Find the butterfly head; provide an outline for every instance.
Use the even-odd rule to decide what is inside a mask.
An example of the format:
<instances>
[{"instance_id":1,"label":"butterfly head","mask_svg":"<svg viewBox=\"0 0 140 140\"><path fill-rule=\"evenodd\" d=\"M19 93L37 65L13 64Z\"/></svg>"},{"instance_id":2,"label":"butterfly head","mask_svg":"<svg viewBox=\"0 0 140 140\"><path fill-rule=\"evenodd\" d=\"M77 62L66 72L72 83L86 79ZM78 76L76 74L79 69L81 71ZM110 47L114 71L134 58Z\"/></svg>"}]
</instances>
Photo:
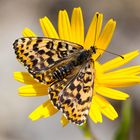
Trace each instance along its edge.
<instances>
[{"instance_id":1,"label":"butterfly head","mask_svg":"<svg viewBox=\"0 0 140 140\"><path fill-rule=\"evenodd\" d=\"M96 53L96 47L92 46L90 48L90 52L93 53L97 54Z\"/></svg>"}]
</instances>

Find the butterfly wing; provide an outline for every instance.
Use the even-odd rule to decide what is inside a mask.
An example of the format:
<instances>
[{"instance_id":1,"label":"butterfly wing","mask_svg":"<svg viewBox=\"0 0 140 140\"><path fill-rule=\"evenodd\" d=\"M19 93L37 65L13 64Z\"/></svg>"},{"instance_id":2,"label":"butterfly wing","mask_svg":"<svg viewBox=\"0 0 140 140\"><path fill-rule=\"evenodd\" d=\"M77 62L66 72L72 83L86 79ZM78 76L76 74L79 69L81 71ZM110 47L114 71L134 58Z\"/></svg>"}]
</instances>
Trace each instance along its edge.
<instances>
[{"instance_id":1,"label":"butterfly wing","mask_svg":"<svg viewBox=\"0 0 140 140\"><path fill-rule=\"evenodd\" d=\"M31 75L40 82L45 83L45 84L50 82L51 83L52 81L51 76L52 70L53 72L55 68L66 63L68 63L68 61L83 49L83 47L77 44L69 42L62 40L49 38L41 37L30 37L26 38L21 38L16 40L13 45L14 45L15 52L17 56L17 58L28 70Z\"/></svg>"},{"instance_id":2,"label":"butterfly wing","mask_svg":"<svg viewBox=\"0 0 140 140\"><path fill-rule=\"evenodd\" d=\"M84 123L88 114L91 102L93 92L94 74L94 64L91 59L90 61L82 66L80 70L76 75L69 78L65 79L59 83L57 83L51 86L49 90L50 97L54 105L55 106L63 112L67 118L67 119L76 124L80 125Z\"/></svg>"}]
</instances>

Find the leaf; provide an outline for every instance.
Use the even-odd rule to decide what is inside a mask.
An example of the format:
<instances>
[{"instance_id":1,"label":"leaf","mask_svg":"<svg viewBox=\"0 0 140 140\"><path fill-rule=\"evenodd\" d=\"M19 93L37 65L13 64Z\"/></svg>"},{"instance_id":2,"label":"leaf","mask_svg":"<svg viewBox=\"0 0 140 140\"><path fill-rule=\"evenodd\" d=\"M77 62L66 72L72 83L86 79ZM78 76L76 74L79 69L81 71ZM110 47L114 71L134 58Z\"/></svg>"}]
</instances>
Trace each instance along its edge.
<instances>
[{"instance_id":1,"label":"leaf","mask_svg":"<svg viewBox=\"0 0 140 140\"><path fill-rule=\"evenodd\" d=\"M125 101L122 106L122 116L119 128L117 129L116 134L114 140L128 140L129 134L130 129L132 121L132 109L131 100L130 99L126 101Z\"/></svg>"},{"instance_id":2,"label":"leaf","mask_svg":"<svg viewBox=\"0 0 140 140\"><path fill-rule=\"evenodd\" d=\"M91 138L91 132L90 131L87 123L85 123L81 126L79 126L80 130L82 131L85 138Z\"/></svg>"},{"instance_id":3,"label":"leaf","mask_svg":"<svg viewBox=\"0 0 140 140\"><path fill-rule=\"evenodd\" d=\"M91 129L91 128L90 124L91 125L88 117L87 120L83 125L79 126L79 127L83 134L86 140L97 140L96 136L94 135Z\"/></svg>"}]
</instances>

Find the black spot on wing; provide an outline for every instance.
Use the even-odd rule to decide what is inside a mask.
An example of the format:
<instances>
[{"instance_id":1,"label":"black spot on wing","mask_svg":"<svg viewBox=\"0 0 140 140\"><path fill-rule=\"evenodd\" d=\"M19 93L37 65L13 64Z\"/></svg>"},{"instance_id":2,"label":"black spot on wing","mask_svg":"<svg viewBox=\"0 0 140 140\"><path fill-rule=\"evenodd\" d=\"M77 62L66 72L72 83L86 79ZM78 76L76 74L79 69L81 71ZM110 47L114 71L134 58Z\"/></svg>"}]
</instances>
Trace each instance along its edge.
<instances>
[{"instance_id":1,"label":"black spot on wing","mask_svg":"<svg viewBox=\"0 0 140 140\"><path fill-rule=\"evenodd\" d=\"M39 50L38 52L40 55L45 54L45 51L43 50Z\"/></svg>"},{"instance_id":2,"label":"black spot on wing","mask_svg":"<svg viewBox=\"0 0 140 140\"><path fill-rule=\"evenodd\" d=\"M36 43L33 45L33 49L36 53L39 49L38 46L38 43Z\"/></svg>"},{"instance_id":3,"label":"black spot on wing","mask_svg":"<svg viewBox=\"0 0 140 140\"><path fill-rule=\"evenodd\" d=\"M48 63L50 64L54 63L54 61L50 56L47 60Z\"/></svg>"}]
</instances>

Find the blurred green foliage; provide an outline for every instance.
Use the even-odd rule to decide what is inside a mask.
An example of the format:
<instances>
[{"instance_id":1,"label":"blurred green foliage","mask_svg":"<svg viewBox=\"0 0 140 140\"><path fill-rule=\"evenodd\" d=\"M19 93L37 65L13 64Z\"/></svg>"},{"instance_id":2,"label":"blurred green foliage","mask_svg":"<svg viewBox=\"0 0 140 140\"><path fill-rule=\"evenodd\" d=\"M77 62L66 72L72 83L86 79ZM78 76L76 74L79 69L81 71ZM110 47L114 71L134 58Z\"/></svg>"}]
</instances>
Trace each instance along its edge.
<instances>
[{"instance_id":1,"label":"blurred green foliage","mask_svg":"<svg viewBox=\"0 0 140 140\"><path fill-rule=\"evenodd\" d=\"M123 102L122 107L122 113L121 113L122 115L121 120L119 125L119 129L118 127L114 140L129 140L129 134L131 126L132 120L132 108L131 101L130 99L128 100Z\"/></svg>"},{"instance_id":2,"label":"blurred green foliage","mask_svg":"<svg viewBox=\"0 0 140 140\"><path fill-rule=\"evenodd\" d=\"M79 126L80 130L82 131L85 138L90 139L92 137L91 130L90 130L88 122L85 123L81 126Z\"/></svg>"},{"instance_id":3,"label":"blurred green foliage","mask_svg":"<svg viewBox=\"0 0 140 140\"><path fill-rule=\"evenodd\" d=\"M96 136L94 135L91 129L90 124L89 118L88 117L86 123L85 123L81 126L79 126L79 127L83 134L86 140L97 140Z\"/></svg>"}]
</instances>

